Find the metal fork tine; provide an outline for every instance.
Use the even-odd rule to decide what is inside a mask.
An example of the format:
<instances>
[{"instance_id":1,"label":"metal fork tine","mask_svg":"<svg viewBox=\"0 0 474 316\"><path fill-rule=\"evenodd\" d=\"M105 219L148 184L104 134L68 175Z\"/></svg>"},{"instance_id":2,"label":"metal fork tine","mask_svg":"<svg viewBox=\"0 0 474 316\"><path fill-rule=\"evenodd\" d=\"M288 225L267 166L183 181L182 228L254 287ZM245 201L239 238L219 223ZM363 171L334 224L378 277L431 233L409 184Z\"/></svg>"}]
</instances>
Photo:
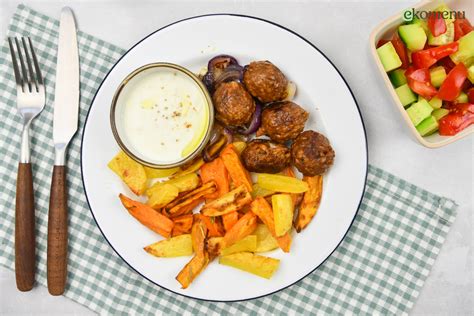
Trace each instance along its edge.
<instances>
[{"instance_id":1,"label":"metal fork tine","mask_svg":"<svg viewBox=\"0 0 474 316\"><path fill-rule=\"evenodd\" d=\"M23 89L22 78L19 69L16 57L14 46L12 40L13 39L9 37L8 39L10 50L12 62L13 65L15 78L17 85L21 85Z\"/></svg>"},{"instance_id":2,"label":"metal fork tine","mask_svg":"<svg viewBox=\"0 0 474 316\"><path fill-rule=\"evenodd\" d=\"M16 48L17 46L17 52L20 60L20 64L23 77L23 81L24 85L26 82L28 89L29 87L29 91L31 91L31 85L28 79L28 76L25 64L23 58L20 45L18 39L19 38L15 38Z\"/></svg>"},{"instance_id":3,"label":"metal fork tine","mask_svg":"<svg viewBox=\"0 0 474 316\"><path fill-rule=\"evenodd\" d=\"M36 73L36 81L37 81L39 85L43 85L43 79L39 65L30 37L28 37L28 39L32 56L33 61Z\"/></svg>"},{"instance_id":4,"label":"metal fork tine","mask_svg":"<svg viewBox=\"0 0 474 316\"><path fill-rule=\"evenodd\" d=\"M35 79L35 77L32 64L31 59L28 52L28 48L26 44L25 37L22 37L21 39L23 46L25 54L25 57L29 72L30 78L31 86L37 90L35 91L39 91L38 89L38 85Z\"/></svg>"}]
</instances>

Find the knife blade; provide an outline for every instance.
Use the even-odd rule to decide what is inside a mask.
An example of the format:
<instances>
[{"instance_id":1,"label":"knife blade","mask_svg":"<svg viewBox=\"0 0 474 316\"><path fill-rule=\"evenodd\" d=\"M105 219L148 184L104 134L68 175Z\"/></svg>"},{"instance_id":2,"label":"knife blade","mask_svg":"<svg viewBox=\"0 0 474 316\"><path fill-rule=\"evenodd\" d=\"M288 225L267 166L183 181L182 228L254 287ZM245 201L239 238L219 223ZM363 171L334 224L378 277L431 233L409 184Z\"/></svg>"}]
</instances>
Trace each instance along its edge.
<instances>
[{"instance_id":1,"label":"knife blade","mask_svg":"<svg viewBox=\"0 0 474 316\"><path fill-rule=\"evenodd\" d=\"M54 108L53 131L53 139L56 149L64 147L68 144L77 130L78 126L79 94L79 60L75 20L71 9L66 7L62 9L61 14L58 47Z\"/></svg>"},{"instance_id":2,"label":"knife blade","mask_svg":"<svg viewBox=\"0 0 474 316\"><path fill-rule=\"evenodd\" d=\"M58 44L56 79L53 124L53 139L55 151L55 158L51 186L48 223L47 268L47 274L48 290L51 295L62 295L66 286L67 266L67 242L68 238L67 225L67 199L66 176L66 150L68 145L78 128L79 94L79 59L75 21L71 8L62 8L61 14Z\"/></svg>"}]
</instances>

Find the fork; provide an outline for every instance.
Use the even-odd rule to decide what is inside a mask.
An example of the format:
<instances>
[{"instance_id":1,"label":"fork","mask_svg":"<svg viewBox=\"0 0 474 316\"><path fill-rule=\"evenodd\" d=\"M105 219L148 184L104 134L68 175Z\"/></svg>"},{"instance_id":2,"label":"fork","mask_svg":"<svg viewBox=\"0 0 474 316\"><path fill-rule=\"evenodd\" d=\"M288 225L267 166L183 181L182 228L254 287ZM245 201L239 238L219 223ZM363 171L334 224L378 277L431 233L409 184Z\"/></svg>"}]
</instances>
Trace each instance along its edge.
<instances>
[{"instance_id":1,"label":"fork","mask_svg":"<svg viewBox=\"0 0 474 316\"><path fill-rule=\"evenodd\" d=\"M29 133L31 122L43 109L45 104L45 89L43 80L36 55L30 37L8 38L17 90L17 107L23 122L20 157L18 168L16 195L15 222L15 268L17 288L21 291L28 291L32 289L35 279L35 217L34 196L31 164L30 160Z\"/></svg>"}]
</instances>

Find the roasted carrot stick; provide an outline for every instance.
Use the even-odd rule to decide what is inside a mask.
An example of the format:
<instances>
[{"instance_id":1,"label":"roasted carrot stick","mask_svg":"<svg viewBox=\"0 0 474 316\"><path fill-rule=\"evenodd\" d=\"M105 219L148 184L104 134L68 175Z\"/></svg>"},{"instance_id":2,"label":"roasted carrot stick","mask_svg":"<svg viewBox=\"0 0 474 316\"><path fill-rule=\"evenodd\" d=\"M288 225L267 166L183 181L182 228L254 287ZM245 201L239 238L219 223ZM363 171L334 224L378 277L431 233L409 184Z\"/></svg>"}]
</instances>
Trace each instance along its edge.
<instances>
[{"instance_id":1,"label":"roasted carrot stick","mask_svg":"<svg viewBox=\"0 0 474 316\"><path fill-rule=\"evenodd\" d=\"M204 269L208 265L209 261L209 256L207 252L202 255L195 255L185 266L179 273L176 278L176 279L181 285L183 289L186 289L191 283Z\"/></svg>"},{"instance_id":2,"label":"roasted carrot stick","mask_svg":"<svg viewBox=\"0 0 474 316\"><path fill-rule=\"evenodd\" d=\"M280 237L277 237L275 231L275 227L272 208L266 200L262 197L257 197L250 205L251 211L257 215L262 221L266 225L273 236L277 241L281 249L285 252L289 252L291 244L291 236L289 232L284 235Z\"/></svg>"},{"instance_id":3,"label":"roasted carrot stick","mask_svg":"<svg viewBox=\"0 0 474 316\"><path fill-rule=\"evenodd\" d=\"M133 217L134 217L141 223L150 229L166 238L170 236L174 225L173 221L159 212L147 205L131 199L127 197L122 194L119 194L119 198L124 206Z\"/></svg>"},{"instance_id":4,"label":"roasted carrot stick","mask_svg":"<svg viewBox=\"0 0 474 316\"><path fill-rule=\"evenodd\" d=\"M226 168L228 171L230 176L236 187L237 187L243 184L249 192L252 192L252 181L249 172L245 168L242 163L239 156L234 147L233 144L228 144L223 150L220 155Z\"/></svg>"}]
</instances>

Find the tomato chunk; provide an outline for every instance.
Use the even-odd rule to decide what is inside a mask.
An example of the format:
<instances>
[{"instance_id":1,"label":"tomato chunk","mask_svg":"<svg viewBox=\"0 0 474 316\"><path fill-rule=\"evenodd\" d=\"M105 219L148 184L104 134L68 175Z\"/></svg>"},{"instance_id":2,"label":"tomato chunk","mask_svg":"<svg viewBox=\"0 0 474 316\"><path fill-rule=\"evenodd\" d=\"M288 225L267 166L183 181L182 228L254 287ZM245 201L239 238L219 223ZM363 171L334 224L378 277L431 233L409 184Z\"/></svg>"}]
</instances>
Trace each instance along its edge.
<instances>
[{"instance_id":1,"label":"tomato chunk","mask_svg":"<svg viewBox=\"0 0 474 316\"><path fill-rule=\"evenodd\" d=\"M450 136L454 135L458 133L469 126L474 123L474 103L463 103L452 106L449 114L439 120L439 134L443 136Z\"/></svg>"},{"instance_id":2,"label":"tomato chunk","mask_svg":"<svg viewBox=\"0 0 474 316\"><path fill-rule=\"evenodd\" d=\"M430 73L428 68L416 69L412 66L411 66L405 71L405 75L407 79L407 82L411 90L425 98L429 100L433 97L438 93L435 87L431 83L430 77Z\"/></svg>"},{"instance_id":3,"label":"tomato chunk","mask_svg":"<svg viewBox=\"0 0 474 316\"><path fill-rule=\"evenodd\" d=\"M467 69L462 62L454 67L448 74L445 80L441 86L438 93L437 97L442 100L449 101L454 101L459 95L462 90L463 84L467 77L468 73Z\"/></svg>"},{"instance_id":4,"label":"tomato chunk","mask_svg":"<svg viewBox=\"0 0 474 316\"><path fill-rule=\"evenodd\" d=\"M458 51L459 46L459 42L454 42L449 44L437 47L427 49L415 52L412 53L412 57L413 65L417 68L428 68L433 65L438 61L445 57L446 57Z\"/></svg>"}]
</instances>

